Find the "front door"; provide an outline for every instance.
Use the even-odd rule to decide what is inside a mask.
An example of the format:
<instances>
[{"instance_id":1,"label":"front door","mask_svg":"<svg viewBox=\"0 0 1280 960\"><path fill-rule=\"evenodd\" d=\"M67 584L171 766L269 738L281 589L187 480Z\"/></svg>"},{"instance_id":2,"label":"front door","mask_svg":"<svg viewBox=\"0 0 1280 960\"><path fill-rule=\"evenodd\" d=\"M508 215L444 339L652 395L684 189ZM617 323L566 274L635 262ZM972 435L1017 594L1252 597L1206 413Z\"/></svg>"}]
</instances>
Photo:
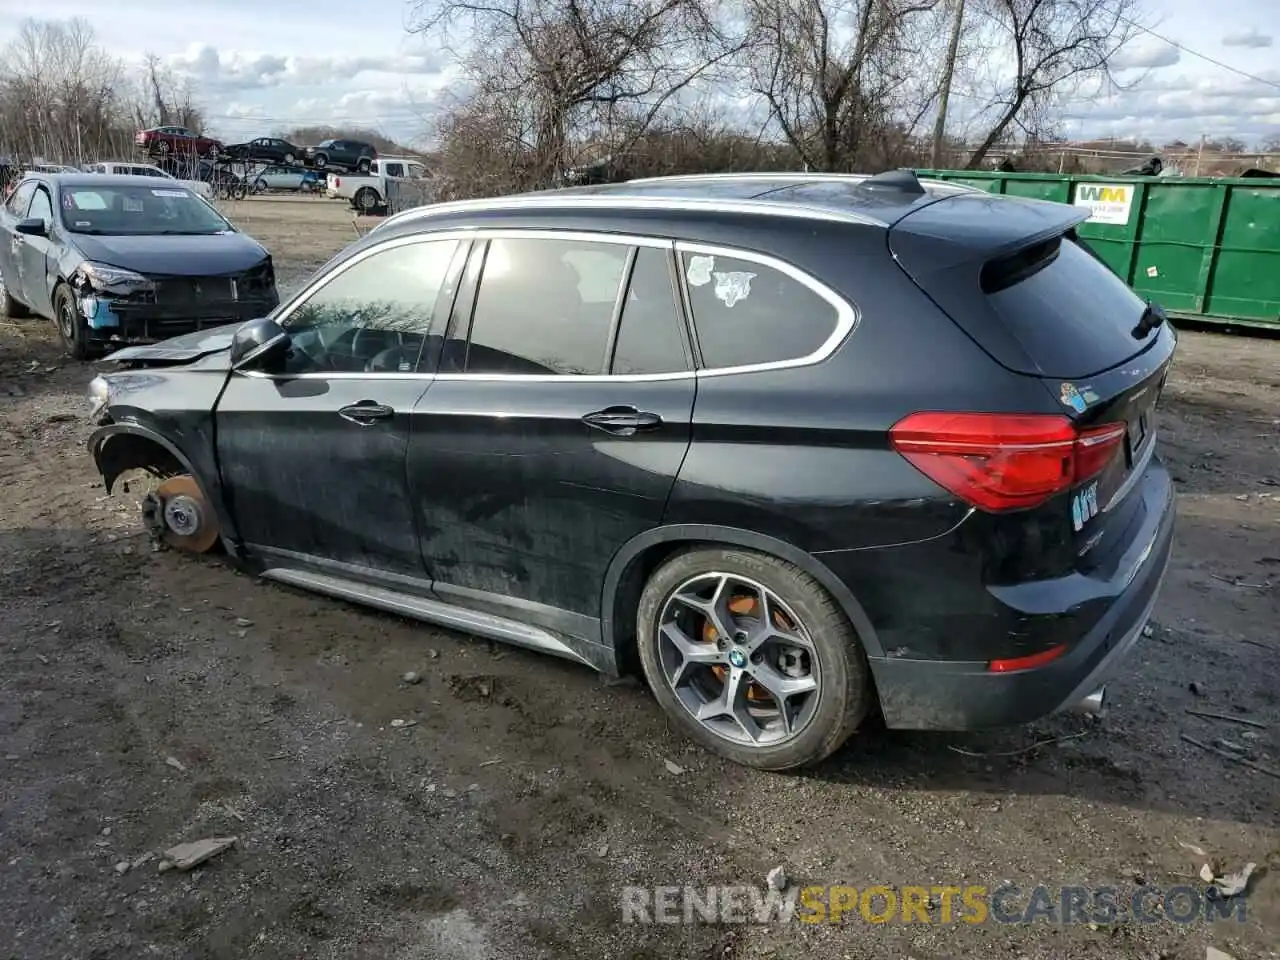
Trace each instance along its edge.
<instances>
[{"instance_id":1,"label":"front door","mask_svg":"<svg viewBox=\"0 0 1280 960\"><path fill-rule=\"evenodd\" d=\"M25 218L42 220L46 227L46 236L25 235L20 248L22 261L20 273L22 278L22 291L21 298L36 313L43 316L52 316L52 286L48 277L48 257L53 244L52 234L60 226L55 223L53 202L47 189L43 186L37 186Z\"/></svg>"},{"instance_id":2,"label":"front door","mask_svg":"<svg viewBox=\"0 0 1280 960\"><path fill-rule=\"evenodd\" d=\"M25 303L22 288L23 247L27 236L15 232L16 223L25 218L37 183L29 180L19 184L8 199L0 216L0 221L3 225L3 234L0 238L0 275L9 296Z\"/></svg>"},{"instance_id":3,"label":"front door","mask_svg":"<svg viewBox=\"0 0 1280 960\"><path fill-rule=\"evenodd\" d=\"M604 574L613 555L632 537L659 524L688 446L696 385L684 325L675 303L670 243L613 238L553 239L503 232L475 248L464 288L436 382L416 405L409 451L409 483L418 511L425 558L440 598L596 639Z\"/></svg>"},{"instance_id":4,"label":"front door","mask_svg":"<svg viewBox=\"0 0 1280 960\"><path fill-rule=\"evenodd\" d=\"M405 475L411 411L432 383L428 369L435 361L427 339L437 303L450 302L465 251L457 240L392 239L342 264L280 312L281 323L291 335L291 351L282 370L233 372L217 408L217 447L221 477L238 531L248 550L284 565L320 565L337 573L368 580L425 577Z\"/></svg>"}]
</instances>

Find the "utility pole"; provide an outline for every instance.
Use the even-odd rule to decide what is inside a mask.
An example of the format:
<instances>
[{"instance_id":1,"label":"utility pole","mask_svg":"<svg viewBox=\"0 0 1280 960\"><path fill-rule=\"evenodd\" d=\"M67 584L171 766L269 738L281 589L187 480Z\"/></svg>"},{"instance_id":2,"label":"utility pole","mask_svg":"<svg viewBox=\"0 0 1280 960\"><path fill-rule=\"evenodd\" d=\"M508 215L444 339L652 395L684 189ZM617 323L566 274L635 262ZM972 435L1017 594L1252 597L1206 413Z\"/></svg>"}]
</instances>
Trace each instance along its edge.
<instances>
[{"instance_id":1,"label":"utility pole","mask_svg":"<svg viewBox=\"0 0 1280 960\"><path fill-rule=\"evenodd\" d=\"M942 151L951 86L956 62L964 15L965 0L952 0L955 4L955 13L939 95L939 102L934 131L931 155L931 167L936 170L940 168L942 161Z\"/></svg>"}]
</instances>

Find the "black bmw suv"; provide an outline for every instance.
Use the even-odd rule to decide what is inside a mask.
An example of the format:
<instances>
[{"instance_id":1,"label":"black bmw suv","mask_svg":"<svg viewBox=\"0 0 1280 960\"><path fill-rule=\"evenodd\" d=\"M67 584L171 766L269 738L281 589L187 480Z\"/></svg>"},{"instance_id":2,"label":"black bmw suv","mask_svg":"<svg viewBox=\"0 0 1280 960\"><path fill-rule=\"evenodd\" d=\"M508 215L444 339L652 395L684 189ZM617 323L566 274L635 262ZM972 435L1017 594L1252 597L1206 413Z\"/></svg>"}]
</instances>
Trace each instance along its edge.
<instances>
[{"instance_id":1,"label":"black bmw suv","mask_svg":"<svg viewBox=\"0 0 1280 960\"><path fill-rule=\"evenodd\" d=\"M154 533L174 546L200 551L220 544L261 576L577 660L607 674L640 669L658 701L695 740L736 761L771 770L798 767L831 754L873 710L893 728L968 729L1025 722L1064 708L1101 709L1103 680L1142 633L1170 555L1174 487L1156 452L1155 412L1177 339L1158 308L1137 298L1075 235L1085 211L1063 205L996 197L895 172L874 177L784 174L668 178L424 207L392 217L335 259L268 319L115 353L126 369L94 380L92 453L109 487L124 470L146 468L163 478L143 506Z\"/></svg>"}]
</instances>

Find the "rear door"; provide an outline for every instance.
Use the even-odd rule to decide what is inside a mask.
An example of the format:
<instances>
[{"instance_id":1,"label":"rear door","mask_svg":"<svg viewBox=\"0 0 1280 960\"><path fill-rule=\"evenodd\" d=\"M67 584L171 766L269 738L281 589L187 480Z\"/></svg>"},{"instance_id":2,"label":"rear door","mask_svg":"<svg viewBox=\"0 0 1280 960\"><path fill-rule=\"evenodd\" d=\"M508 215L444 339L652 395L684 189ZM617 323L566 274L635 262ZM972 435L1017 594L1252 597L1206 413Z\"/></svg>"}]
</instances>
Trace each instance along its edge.
<instances>
[{"instance_id":1,"label":"rear door","mask_svg":"<svg viewBox=\"0 0 1280 960\"><path fill-rule=\"evenodd\" d=\"M25 236L17 233L14 228L19 220L25 219L36 185L36 181L28 180L18 184L7 200L0 216L0 224L4 228L0 237L0 277L10 296L25 302L22 290L22 252Z\"/></svg>"},{"instance_id":2,"label":"rear door","mask_svg":"<svg viewBox=\"0 0 1280 960\"><path fill-rule=\"evenodd\" d=\"M604 574L616 551L634 536L659 524L689 445L696 385L682 317L676 305L671 242L614 235L501 232L472 254L465 294L460 298L435 385L416 405L409 455L409 481L418 512L425 561L442 598L590 638L598 620Z\"/></svg>"}]
</instances>

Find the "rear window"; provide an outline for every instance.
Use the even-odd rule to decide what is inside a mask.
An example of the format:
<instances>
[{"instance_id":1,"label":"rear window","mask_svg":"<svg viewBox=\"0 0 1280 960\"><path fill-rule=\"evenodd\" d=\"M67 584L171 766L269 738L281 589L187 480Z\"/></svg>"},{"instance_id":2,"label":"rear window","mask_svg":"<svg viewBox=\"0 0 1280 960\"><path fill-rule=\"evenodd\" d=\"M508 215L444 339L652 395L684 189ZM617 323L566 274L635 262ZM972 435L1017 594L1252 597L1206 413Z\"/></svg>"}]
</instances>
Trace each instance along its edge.
<instances>
[{"instance_id":1,"label":"rear window","mask_svg":"<svg viewBox=\"0 0 1280 960\"><path fill-rule=\"evenodd\" d=\"M1145 309L1145 302L1077 240L1067 237L986 265L982 272L982 286L993 308L1027 352L1048 370L1075 371L1074 376L1100 372L1128 359L1145 345L1131 336Z\"/></svg>"}]
</instances>

